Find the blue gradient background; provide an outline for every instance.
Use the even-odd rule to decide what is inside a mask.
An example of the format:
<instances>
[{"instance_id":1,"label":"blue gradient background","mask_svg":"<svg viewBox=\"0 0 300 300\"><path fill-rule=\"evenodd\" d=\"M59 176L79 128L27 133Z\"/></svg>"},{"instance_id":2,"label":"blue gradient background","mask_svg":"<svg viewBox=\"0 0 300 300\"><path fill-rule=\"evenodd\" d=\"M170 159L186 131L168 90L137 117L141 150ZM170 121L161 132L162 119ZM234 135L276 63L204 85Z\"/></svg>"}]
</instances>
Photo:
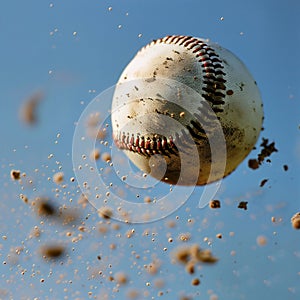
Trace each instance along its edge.
<instances>
[{"instance_id":1,"label":"blue gradient background","mask_svg":"<svg viewBox=\"0 0 300 300\"><path fill-rule=\"evenodd\" d=\"M177 1L116 1L75 0L53 1L10 1L0 3L0 80L1 84L0 95L0 220L1 236L7 236L7 240L0 239L0 299L126 299L131 288L139 292L138 299L180 299L181 295L188 295L193 299L210 299L210 294L215 294L221 299L270 299L275 300L300 299L300 232L293 229L290 223L291 216L300 210L300 130L299 79L300 23L299 19L300 5L297 0L277 1ZM140 48L151 40L171 34L183 34L208 38L229 49L244 61L258 83L264 103L265 118L263 136L275 142L279 152L272 155L272 163L266 163L257 171L249 170L246 160L234 173L224 180L219 197L222 202L221 210L197 209L198 199L196 194L176 213L158 222L138 226L121 224L120 232L111 230L102 236L94 228L100 220L91 206L85 209L83 220L88 230L79 242L73 243L65 237L66 231L72 230L78 234L76 228L63 228L46 220L43 226L31 209L17 197L22 191L30 197L40 194L54 195L56 187L46 179L58 170L58 160L67 179L73 176L71 156L73 135L75 124L84 108L97 94L115 84L122 70ZM183 232L191 233L191 241L211 250L221 260L214 266L204 266L192 276L186 273L183 266L171 263L170 252L183 243L175 239ZM39 125L32 128L21 123L18 114L22 102L36 90L44 90L45 98L38 108ZM62 264L56 262L46 263L39 257L38 247L48 240L59 240L68 244L69 254ZM116 283L101 277L92 278L91 273L94 268L100 268L107 274L123 271L128 274L129 282L115 291ZM18 183L11 181L9 174L12 168L21 169L34 179L34 187L28 187L23 191ZM162 262L158 273L152 276L145 273L144 264L150 263L154 256ZM68 182L70 194L59 193L58 202L73 197L76 204L79 193L75 185ZM39 239L29 239L28 235L36 224L45 230ZM20 244L25 248L14 264L9 257ZM267 238L267 246L257 246L256 239L260 234ZM248 201L248 211L236 209L240 200ZM200 286L191 286L191 278L200 277ZM154 284L156 279L164 279L165 286L157 288ZM126 238L126 232L134 227L135 233L131 239ZM270 221L272 216L283 219L281 223L275 224ZM172 229L165 226L170 219L178 225ZM258 187L263 178L269 179L264 187ZM206 236L212 240L211 246L203 241ZM108 246L114 242L118 248L112 251ZM54 161L46 159L51 152L55 155ZM215 234L223 233L223 240L216 239ZM168 232L176 241L168 243ZM134 257L132 250L141 255L139 260ZM290 166L288 172L283 171L283 164ZM100 263L97 258L100 252L103 258ZM147 228L150 236L142 235ZM193 225L189 225L188 219L194 219ZM28 269L24 276L19 272ZM257 150L248 157L255 157ZM231 238L229 232L235 232Z\"/></svg>"}]
</instances>

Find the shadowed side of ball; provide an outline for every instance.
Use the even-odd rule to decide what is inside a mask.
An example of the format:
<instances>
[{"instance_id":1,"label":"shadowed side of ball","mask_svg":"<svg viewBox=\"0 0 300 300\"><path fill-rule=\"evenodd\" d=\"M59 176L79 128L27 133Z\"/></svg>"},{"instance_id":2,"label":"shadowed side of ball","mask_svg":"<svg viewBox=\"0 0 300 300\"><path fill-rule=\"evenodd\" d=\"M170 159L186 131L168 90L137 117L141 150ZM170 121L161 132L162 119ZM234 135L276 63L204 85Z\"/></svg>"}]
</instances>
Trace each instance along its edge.
<instances>
[{"instance_id":1,"label":"shadowed side of ball","mask_svg":"<svg viewBox=\"0 0 300 300\"><path fill-rule=\"evenodd\" d=\"M203 185L220 179L231 173L245 158L252 149L257 140L261 129L263 118L262 101L255 81L245 66L234 54L220 46L199 38L183 36L169 36L152 42L139 51L122 73L116 87L112 105L112 122L114 139L117 146L125 152L133 163L159 180L174 184L187 185ZM158 163L154 164L149 163L154 155L159 155L165 160L165 164ZM162 176L160 165L164 167Z\"/></svg>"}]
</instances>

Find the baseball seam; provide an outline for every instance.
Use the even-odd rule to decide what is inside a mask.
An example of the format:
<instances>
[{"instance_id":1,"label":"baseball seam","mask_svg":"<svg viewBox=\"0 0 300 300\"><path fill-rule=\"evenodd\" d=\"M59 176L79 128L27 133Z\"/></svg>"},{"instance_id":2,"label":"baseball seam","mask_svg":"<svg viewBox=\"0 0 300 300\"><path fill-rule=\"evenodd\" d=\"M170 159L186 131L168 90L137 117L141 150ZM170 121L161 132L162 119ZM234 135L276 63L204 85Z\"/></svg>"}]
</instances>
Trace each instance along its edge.
<instances>
[{"instance_id":1,"label":"baseball seam","mask_svg":"<svg viewBox=\"0 0 300 300\"><path fill-rule=\"evenodd\" d=\"M173 44L177 44L192 52L195 56L201 65L202 70L204 74L203 76L204 80L203 81L204 86L202 88L203 93L201 94L204 98L206 100L211 103L213 111L216 113L223 111L222 105L225 103L223 99L227 96L222 92L226 90L224 75L226 75L222 70L224 68L218 54L210 47L202 41L196 38L189 36L180 36L175 35L171 36L168 36L161 39L155 40L147 46L153 45L158 43Z\"/></svg>"},{"instance_id":2,"label":"baseball seam","mask_svg":"<svg viewBox=\"0 0 300 300\"><path fill-rule=\"evenodd\" d=\"M224 67L217 53L203 41L195 37L187 36L172 35L160 39L154 40L139 51L141 51L156 44L177 44L184 47L187 51L192 51L198 61L201 65L201 69L203 73L203 84L201 96L210 103L210 108L216 113L223 112L224 98L227 96L223 93L226 89L224 76L226 75L223 71ZM182 140L186 140L186 134L183 130L181 138L177 132L173 138L173 136L167 137L155 135L151 137L140 136L140 134L136 135L123 132L120 132L113 137L116 145L120 149L138 153L149 156L156 154L163 154L168 156L178 151L175 142L179 144ZM207 139L206 134L199 121L203 122L201 115L203 115L203 107L199 109L200 114L196 113L193 113L195 120L190 121L190 125L186 126L189 132L194 139L194 143L198 144L195 139ZM207 119L209 120L210 116L206 115Z\"/></svg>"},{"instance_id":3,"label":"baseball seam","mask_svg":"<svg viewBox=\"0 0 300 300\"><path fill-rule=\"evenodd\" d=\"M118 148L123 150L127 150L135 152L149 156L156 154L163 154L168 156L179 151L173 141L173 137L171 136L167 139L166 137L154 136L152 138L148 137L145 140L145 137L138 134L135 136L133 133L130 137L129 133L125 134L125 132L121 133L121 131L118 136L114 136L114 140Z\"/></svg>"}]
</instances>

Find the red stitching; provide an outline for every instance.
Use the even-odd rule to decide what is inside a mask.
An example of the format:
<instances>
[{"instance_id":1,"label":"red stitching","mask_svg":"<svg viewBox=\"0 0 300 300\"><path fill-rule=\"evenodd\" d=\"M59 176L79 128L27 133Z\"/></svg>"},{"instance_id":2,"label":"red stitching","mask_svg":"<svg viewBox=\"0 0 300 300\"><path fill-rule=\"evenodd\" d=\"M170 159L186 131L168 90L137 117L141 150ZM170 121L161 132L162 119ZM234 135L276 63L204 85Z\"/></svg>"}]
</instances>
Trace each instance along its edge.
<instances>
[{"instance_id":1,"label":"red stitching","mask_svg":"<svg viewBox=\"0 0 300 300\"><path fill-rule=\"evenodd\" d=\"M168 140L166 137L155 136L151 138L148 136L145 142L145 137L138 134L135 138L133 133L129 139L129 132L126 136L125 132L123 132L118 135L113 137L114 141L118 148L123 150L127 150L144 154L149 156L155 154L163 154L167 155L173 153L174 153L178 150L175 144L173 137L171 135Z\"/></svg>"},{"instance_id":2,"label":"red stitching","mask_svg":"<svg viewBox=\"0 0 300 300\"><path fill-rule=\"evenodd\" d=\"M227 96L222 92L226 90L224 75L226 75L222 70L224 67L221 60L216 52L204 42L196 38L189 36L182 36L175 35L171 36L167 36L158 40L154 40L149 44L142 48L141 51L149 46L160 43L171 44L179 44L193 53L200 63L204 74L203 77L203 82L202 95L211 105L212 110L216 113L222 112L223 110L224 98ZM155 154L161 154L168 155L177 152L176 142L180 144L180 139L177 133L175 140L171 135L169 138L156 136L148 137L145 141L145 137L137 134L136 138L133 134L130 138L128 132L126 136L124 131L117 136L114 136L114 140L118 148L125 149L145 155L149 156ZM195 112L194 115L196 120L191 121L187 128L192 137L196 139L205 139L206 135L199 121L200 115ZM181 139L185 139L185 133ZM198 143L195 139L195 143L198 144Z\"/></svg>"},{"instance_id":3,"label":"red stitching","mask_svg":"<svg viewBox=\"0 0 300 300\"><path fill-rule=\"evenodd\" d=\"M226 81L223 76L227 75L221 70L225 68L222 64L222 60L220 60L218 55L213 48L209 46L204 42L196 38L189 36L182 36L174 35L152 41L155 44L161 43L174 44L178 44L192 51L198 59L201 64L202 69L204 73L204 78L209 78L209 80L205 80L202 82L206 85L202 89L203 93L202 95L205 99L211 103L214 112L222 112L223 110L221 106L225 103L223 99L227 96L221 92L227 89L225 85ZM150 44L146 46L145 47L149 46Z\"/></svg>"}]
</instances>

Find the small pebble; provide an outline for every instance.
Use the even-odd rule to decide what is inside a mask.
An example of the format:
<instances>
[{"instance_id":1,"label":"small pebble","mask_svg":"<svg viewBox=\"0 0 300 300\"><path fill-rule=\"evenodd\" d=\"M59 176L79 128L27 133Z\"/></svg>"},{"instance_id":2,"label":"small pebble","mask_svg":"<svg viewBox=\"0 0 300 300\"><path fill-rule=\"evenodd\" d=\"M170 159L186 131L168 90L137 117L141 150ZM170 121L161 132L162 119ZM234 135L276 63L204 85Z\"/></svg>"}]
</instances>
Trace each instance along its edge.
<instances>
[{"instance_id":1,"label":"small pebble","mask_svg":"<svg viewBox=\"0 0 300 300\"><path fill-rule=\"evenodd\" d=\"M297 212L291 219L291 221L293 228L298 230L299 228L300 230L300 212Z\"/></svg>"},{"instance_id":2,"label":"small pebble","mask_svg":"<svg viewBox=\"0 0 300 300\"><path fill-rule=\"evenodd\" d=\"M221 204L219 200L211 200L209 206L210 204L210 208L214 209L222 207L221 206Z\"/></svg>"},{"instance_id":3,"label":"small pebble","mask_svg":"<svg viewBox=\"0 0 300 300\"><path fill-rule=\"evenodd\" d=\"M11 170L10 175L13 180L20 180L21 174L20 170Z\"/></svg>"}]
</instances>

